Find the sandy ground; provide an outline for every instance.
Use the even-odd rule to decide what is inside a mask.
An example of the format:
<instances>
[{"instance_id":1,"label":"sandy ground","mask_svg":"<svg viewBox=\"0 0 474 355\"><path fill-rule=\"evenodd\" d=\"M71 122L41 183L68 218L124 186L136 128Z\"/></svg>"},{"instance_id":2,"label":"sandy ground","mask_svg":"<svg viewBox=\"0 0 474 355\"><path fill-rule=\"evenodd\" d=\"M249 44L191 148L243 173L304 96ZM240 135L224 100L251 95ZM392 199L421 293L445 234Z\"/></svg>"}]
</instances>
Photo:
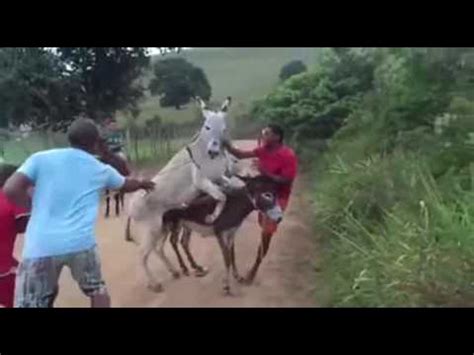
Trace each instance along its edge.
<instances>
[{"instance_id":1,"label":"sandy ground","mask_svg":"<svg viewBox=\"0 0 474 355\"><path fill-rule=\"evenodd\" d=\"M113 307L309 307L318 306L313 292L317 284L317 275L314 270L317 259L317 242L311 232L309 214L310 204L305 194L303 177L295 182L294 191L285 218L273 239L268 256L262 264L254 284L250 286L243 286L233 282L234 296L225 297L222 292L222 279L224 275L224 262L215 238L203 238L196 234L192 236L191 249L198 263L209 268L209 274L202 278L190 276L174 280L154 254L150 258L150 264L155 273L163 282L165 290L161 293L154 293L146 288L146 279L138 263L138 250L136 244L124 242L125 216L103 219L104 208L102 208L97 227L98 244L101 257L103 274L111 295ZM243 276L254 262L260 238L256 217L256 213L252 213L243 224L236 236L236 255L239 271ZM60 291L55 307L89 307L89 301L81 292L72 278L68 269L64 269L60 281ZM166 253L178 268L177 260L171 246L167 242ZM16 255L21 251L22 237L20 237L16 247ZM247 146L252 143L241 141L238 145Z\"/></svg>"}]
</instances>

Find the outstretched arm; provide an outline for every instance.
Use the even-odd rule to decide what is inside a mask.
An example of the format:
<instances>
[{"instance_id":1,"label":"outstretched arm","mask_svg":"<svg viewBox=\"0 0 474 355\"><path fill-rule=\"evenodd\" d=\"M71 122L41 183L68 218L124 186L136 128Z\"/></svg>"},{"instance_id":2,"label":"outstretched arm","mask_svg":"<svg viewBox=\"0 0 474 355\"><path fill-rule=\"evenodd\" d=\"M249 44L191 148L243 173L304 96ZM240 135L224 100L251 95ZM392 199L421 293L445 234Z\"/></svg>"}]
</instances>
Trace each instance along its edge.
<instances>
[{"instance_id":1,"label":"outstretched arm","mask_svg":"<svg viewBox=\"0 0 474 355\"><path fill-rule=\"evenodd\" d=\"M149 191L153 190L155 186L155 183L151 181L147 180L135 179L127 178L123 186L120 190L126 193L133 192L142 189Z\"/></svg>"},{"instance_id":2,"label":"outstretched arm","mask_svg":"<svg viewBox=\"0 0 474 355\"><path fill-rule=\"evenodd\" d=\"M249 151L241 150L237 148L234 147L229 140L227 140L223 142L224 149L225 148L226 148L228 152L229 152L237 158L240 159L254 158L258 156L256 154L253 150Z\"/></svg>"},{"instance_id":3,"label":"outstretched arm","mask_svg":"<svg viewBox=\"0 0 474 355\"><path fill-rule=\"evenodd\" d=\"M127 178L121 175L112 166L108 165L106 166L107 172L107 179L104 188L115 190L119 190L125 192L125 193L134 192L138 190L143 189L147 191L153 190L155 186L155 183L149 180L129 178Z\"/></svg>"}]
</instances>

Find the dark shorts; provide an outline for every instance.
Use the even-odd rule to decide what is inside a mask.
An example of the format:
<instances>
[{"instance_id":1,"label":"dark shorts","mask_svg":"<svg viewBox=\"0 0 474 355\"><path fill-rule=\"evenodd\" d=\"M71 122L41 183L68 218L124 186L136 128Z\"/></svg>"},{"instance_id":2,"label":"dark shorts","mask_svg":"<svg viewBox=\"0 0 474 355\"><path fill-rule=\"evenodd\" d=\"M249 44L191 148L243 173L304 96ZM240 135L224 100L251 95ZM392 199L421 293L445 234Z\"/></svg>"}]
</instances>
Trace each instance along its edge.
<instances>
[{"instance_id":1,"label":"dark shorts","mask_svg":"<svg viewBox=\"0 0 474 355\"><path fill-rule=\"evenodd\" d=\"M23 260L20 264L17 274L15 293L15 307L20 308L43 308L52 307L58 293L58 281L63 267L66 266L70 269L72 276L77 283L84 294L89 297L107 293L106 287L101 274L101 267L99 258L96 247L87 250L63 255Z\"/></svg>"}]
</instances>

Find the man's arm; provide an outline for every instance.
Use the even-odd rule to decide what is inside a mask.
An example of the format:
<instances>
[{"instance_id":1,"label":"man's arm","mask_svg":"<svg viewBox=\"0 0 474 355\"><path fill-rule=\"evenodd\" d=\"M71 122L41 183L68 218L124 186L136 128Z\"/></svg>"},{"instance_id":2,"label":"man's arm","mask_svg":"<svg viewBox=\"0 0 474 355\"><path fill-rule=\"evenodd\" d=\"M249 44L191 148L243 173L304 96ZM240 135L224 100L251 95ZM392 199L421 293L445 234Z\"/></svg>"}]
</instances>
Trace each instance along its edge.
<instances>
[{"instance_id":1,"label":"man's arm","mask_svg":"<svg viewBox=\"0 0 474 355\"><path fill-rule=\"evenodd\" d=\"M126 179L124 184L120 190L126 193L134 192L138 190L143 189L147 191L148 192L154 189L155 185L156 184L152 181L148 180L134 179L130 178L126 178Z\"/></svg>"},{"instance_id":2,"label":"man's arm","mask_svg":"<svg viewBox=\"0 0 474 355\"><path fill-rule=\"evenodd\" d=\"M237 158L240 159L254 158L257 157L257 156L254 150L248 151L241 150L234 147L229 140L227 140L223 142L224 149L225 148L226 148L228 152L229 152Z\"/></svg>"},{"instance_id":3,"label":"man's arm","mask_svg":"<svg viewBox=\"0 0 474 355\"><path fill-rule=\"evenodd\" d=\"M10 201L16 205L27 209L31 209L31 199L29 193L30 188L34 186L31 180L24 174L19 172L15 172L6 182L3 188L4 193Z\"/></svg>"},{"instance_id":4,"label":"man's arm","mask_svg":"<svg viewBox=\"0 0 474 355\"><path fill-rule=\"evenodd\" d=\"M119 190L126 193L134 192L138 190L143 189L147 191L153 190L155 186L155 183L149 180L141 179L128 178L120 174L115 168L110 165L105 165L107 177L103 188L114 190Z\"/></svg>"}]
</instances>

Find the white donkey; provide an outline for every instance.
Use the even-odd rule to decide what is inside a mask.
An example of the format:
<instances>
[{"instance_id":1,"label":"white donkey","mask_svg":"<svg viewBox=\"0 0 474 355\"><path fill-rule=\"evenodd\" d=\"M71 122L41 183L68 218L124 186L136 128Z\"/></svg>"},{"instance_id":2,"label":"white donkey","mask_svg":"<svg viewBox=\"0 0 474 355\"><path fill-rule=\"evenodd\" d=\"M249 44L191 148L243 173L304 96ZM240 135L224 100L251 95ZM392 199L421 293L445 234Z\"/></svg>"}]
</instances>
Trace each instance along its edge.
<instances>
[{"instance_id":1,"label":"white donkey","mask_svg":"<svg viewBox=\"0 0 474 355\"><path fill-rule=\"evenodd\" d=\"M151 252L155 251L168 269L175 277L179 277L179 273L165 255L164 248L166 237L169 232L163 228L163 216L167 211L186 207L201 193L205 193L211 196L218 202L213 213L207 216L206 222L213 223L221 213L226 201L226 196L216 183L220 182L229 183L226 173L232 168L232 161L223 148L222 142L226 135L226 118L231 99L229 96L224 102L220 110L216 112L208 109L203 101L198 98L205 121L199 133L192 142L180 150L152 180L156 183L155 189L149 193L137 192L130 199L128 207L128 226L131 220L144 227L144 235L139 239L141 264L148 279L148 287L157 292L163 289L161 283L156 281L148 267L148 259Z\"/></svg>"}]
</instances>

